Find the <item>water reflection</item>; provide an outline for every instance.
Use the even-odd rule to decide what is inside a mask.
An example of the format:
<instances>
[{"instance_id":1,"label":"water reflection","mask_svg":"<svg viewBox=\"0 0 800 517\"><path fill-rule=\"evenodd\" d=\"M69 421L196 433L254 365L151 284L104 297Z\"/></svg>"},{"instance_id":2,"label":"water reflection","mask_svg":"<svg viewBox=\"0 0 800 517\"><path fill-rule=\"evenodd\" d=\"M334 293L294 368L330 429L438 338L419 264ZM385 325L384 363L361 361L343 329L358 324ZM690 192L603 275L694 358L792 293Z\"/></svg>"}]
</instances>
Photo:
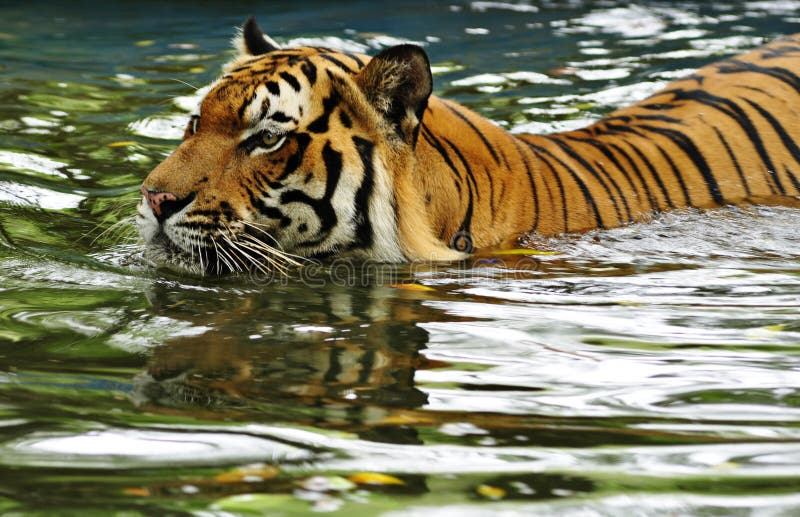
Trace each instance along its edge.
<instances>
[{"instance_id":1,"label":"water reflection","mask_svg":"<svg viewBox=\"0 0 800 517\"><path fill-rule=\"evenodd\" d=\"M418 353L428 344L428 333L416 322L441 320L445 315L420 303L426 298L425 293L409 292L383 284L359 288L331 287L313 290L297 284L243 293L224 298L189 296L157 284L148 294L154 314L209 329L199 335L175 337L167 340L152 352L146 372L137 378L134 400L148 409L218 410L223 415L245 413L252 419L252 411L265 406L283 406L302 422L329 427L379 425L394 408L412 409L424 406L428 397L414 385L415 372L433 365ZM304 309L301 314L296 308L301 304Z\"/></svg>"}]
</instances>

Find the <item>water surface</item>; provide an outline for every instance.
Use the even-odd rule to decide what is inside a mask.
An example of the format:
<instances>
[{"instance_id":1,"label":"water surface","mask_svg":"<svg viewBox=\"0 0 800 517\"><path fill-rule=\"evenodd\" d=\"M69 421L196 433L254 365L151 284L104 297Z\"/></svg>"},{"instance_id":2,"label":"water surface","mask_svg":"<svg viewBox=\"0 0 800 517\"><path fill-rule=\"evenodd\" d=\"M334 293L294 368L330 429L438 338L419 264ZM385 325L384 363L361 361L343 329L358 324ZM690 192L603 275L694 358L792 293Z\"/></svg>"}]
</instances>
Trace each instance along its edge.
<instances>
[{"instance_id":1,"label":"water surface","mask_svg":"<svg viewBox=\"0 0 800 517\"><path fill-rule=\"evenodd\" d=\"M0 513L99 515L303 514L313 510L355 515L796 515L800 499L800 247L797 208L751 207L657 215L650 224L556 239L531 239L528 254L487 256L460 266L385 266L329 263L281 277L194 278L154 269L136 260L138 247L129 223L141 179L177 144L196 88L212 80L229 57L232 30L252 13L281 44L319 44L370 53L406 40L424 45L434 65L436 93L467 105L513 132L577 128L710 62L799 29L800 1L683 2L557 1L528 3L456 1L447 2L225 2L124 2L4 3L0 28Z\"/></svg>"}]
</instances>

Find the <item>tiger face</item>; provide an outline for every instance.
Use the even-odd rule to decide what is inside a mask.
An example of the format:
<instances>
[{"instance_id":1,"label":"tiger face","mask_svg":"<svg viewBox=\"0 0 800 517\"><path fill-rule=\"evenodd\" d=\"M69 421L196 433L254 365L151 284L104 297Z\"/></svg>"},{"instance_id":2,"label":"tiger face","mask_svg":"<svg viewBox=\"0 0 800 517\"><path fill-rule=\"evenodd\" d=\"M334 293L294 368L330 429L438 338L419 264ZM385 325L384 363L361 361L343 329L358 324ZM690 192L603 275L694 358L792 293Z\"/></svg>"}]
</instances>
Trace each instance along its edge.
<instances>
[{"instance_id":1,"label":"tiger face","mask_svg":"<svg viewBox=\"0 0 800 517\"><path fill-rule=\"evenodd\" d=\"M297 258L349 253L389 261L402 261L406 256L398 237L396 178L411 167L420 122L430 94L432 83L428 58L420 48L410 45L395 46L374 57L346 54L323 48L305 47L282 50L250 19L245 25L239 42L240 54L224 67L224 74L210 86L195 112L191 116L181 145L143 180L137 222L146 245L145 256L157 263L199 273L217 273L286 266Z\"/></svg>"}]
</instances>

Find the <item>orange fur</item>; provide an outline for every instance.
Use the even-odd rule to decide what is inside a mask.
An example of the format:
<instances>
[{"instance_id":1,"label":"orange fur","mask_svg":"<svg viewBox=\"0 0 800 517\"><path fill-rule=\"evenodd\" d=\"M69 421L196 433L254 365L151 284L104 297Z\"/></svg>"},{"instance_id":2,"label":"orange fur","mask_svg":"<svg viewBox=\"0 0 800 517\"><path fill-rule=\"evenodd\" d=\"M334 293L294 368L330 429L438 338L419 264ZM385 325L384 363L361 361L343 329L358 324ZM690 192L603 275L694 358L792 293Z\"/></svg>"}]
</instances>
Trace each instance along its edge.
<instances>
[{"instance_id":1,"label":"orange fur","mask_svg":"<svg viewBox=\"0 0 800 517\"><path fill-rule=\"evenodd\" d=\"M512 135L462 106L430 95L429 67L423 51L409 46L394 47L374 58L309 47L272 51L254 57L245 52L226 66L225 73L201 102L197 134L187 130L187 138L144 182L145 192L165 192L192 202L175 216L160 222L162 231L180 253L212 257L245 269L259 258L254 250L238 256L236 244L255 238L249 228L257 227L262 244L270 240L277 250L302 255L351 253L383 260L458 260L475 248L498 246L512 236L532 231L546 235L614 227L641 220L654 212L689 206L704 208L748 202L795 204L800 191L800 36L795 36L706 67L629 108L618 110L585 129L550 135Z\"/></svg>"}]
</instances>

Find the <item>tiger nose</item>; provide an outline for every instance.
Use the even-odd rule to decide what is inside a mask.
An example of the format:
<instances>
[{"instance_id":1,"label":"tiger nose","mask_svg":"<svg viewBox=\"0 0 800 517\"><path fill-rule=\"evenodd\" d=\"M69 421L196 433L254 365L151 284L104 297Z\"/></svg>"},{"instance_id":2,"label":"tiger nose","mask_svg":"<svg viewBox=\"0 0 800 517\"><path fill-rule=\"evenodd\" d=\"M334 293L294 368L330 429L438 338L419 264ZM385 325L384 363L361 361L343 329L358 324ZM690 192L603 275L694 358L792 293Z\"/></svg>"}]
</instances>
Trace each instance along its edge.
<instances>
[{"instance_id":1,"label":"tiger nose","mask_svg":"<svg viewBox=\"0 0 800 517\"><path fill-rule=\"evenodd\" d=\"M194 194L181 198L172 193L148 189L142 184L141 192L156 218L160 223L164 221L187 206L195 198Z\"/></svg>"}]
</instances>

